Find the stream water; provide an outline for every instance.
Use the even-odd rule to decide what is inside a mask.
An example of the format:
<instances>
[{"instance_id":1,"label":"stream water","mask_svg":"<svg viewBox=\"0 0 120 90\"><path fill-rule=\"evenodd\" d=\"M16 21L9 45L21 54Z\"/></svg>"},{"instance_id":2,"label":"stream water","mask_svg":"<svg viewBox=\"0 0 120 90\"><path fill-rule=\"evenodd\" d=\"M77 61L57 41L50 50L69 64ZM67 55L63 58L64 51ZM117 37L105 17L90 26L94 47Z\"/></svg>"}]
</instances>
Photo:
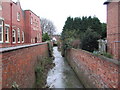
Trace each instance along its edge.
<instances>
[{"instance_id":1,"label":"stream water","mask_svg":"<svg viewBox=\"0 0 120 90\"><path fill-rule=\"evenodd\" d=\"M83 88L83 87L75 73L64 58L61 56L61 52L58 51L57 47L54 47L53 50L53 54L55 58L53 62L54 64L55 62L55 67L54 67L48 72L47 81L47 85L51 88Z\"/></svg>"}]
</instances>

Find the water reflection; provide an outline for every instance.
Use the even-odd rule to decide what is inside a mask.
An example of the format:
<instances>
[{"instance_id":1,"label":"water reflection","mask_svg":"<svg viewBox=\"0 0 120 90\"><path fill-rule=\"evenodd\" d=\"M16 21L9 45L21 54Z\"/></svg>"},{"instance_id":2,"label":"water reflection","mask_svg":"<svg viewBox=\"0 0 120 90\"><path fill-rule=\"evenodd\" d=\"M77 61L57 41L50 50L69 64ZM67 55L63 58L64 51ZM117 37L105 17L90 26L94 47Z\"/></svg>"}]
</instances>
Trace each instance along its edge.
<instances>
[{"instance_id":1,"label":"water reflection","mask_svg":"<svg viewBox=\"0 0 120 90\"><path fill-rule=\"evenodd\" d=\"M77 77L73 70L71 68L61 55L61 54L57 49L57 47L54 47L53 50L53 54L55 58L53 62L54 64L55 62L55 67L51 69L48 73L47 81L47 85L51 88L83 88L83 87Z\"/></svg>"}]
</instances>

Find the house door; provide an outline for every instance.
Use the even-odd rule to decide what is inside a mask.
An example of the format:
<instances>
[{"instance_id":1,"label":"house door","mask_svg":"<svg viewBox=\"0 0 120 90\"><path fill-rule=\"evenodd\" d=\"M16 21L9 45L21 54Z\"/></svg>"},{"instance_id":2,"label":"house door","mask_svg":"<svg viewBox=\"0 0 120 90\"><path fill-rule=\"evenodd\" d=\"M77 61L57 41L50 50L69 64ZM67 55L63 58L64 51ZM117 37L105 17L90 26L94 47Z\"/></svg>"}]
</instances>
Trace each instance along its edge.
<instances>
[{"instance_id":1,"label":"house door","mask_svg":"<svg viewBox=\"0 0 120 90\"><path fill-rule=\"evenodd\" d=\"M37 43L37 37L35 37L35 43Z\"/></svg>"}]
</instances>

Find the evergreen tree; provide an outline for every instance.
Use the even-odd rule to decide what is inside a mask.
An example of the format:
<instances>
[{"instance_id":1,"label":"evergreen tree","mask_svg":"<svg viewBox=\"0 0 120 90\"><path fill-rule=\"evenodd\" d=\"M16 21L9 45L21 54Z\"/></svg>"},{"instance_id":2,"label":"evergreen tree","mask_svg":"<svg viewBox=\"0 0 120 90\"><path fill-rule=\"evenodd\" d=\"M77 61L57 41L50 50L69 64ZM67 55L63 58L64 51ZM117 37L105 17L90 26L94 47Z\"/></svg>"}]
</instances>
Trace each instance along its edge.
<instances>
[{"instance_id":1,"label":"evergreen tree","mask_svg":"<svg viewBox=\"0 0 120 90\"><path fill-rule=\"evenodd\" d=\"M81 45L80 45L82 49L90 51L94 51L92 50L97 49L98 45L97 39L98 40L100 38L105 38L106 36L106 25L105 23L101 23L99 19L97 17L93 17L89 16L90 17L83 16L82 18L78 17L72 18L73 17L68 17L63 28L63 29L61 37L64 44L62 45L70 46L72 45L71 42L76 39L76 40L81 41Z\"/></svg>"},{"instance_id":2,"label":"evergreen tree","mask_svg":"<svg viewBox=\"0 0 120 90\"><path fill-rule=\"evenodd\" d=\"M107 30L106 25L107 27L106 23L102 23L101 26L102 24L102 28L101 35L102 33L101 38L106 38L107 34Z\"/></svg>"},{"instance_id":3,"label":"evergreen tree","mask_svg":"<svg viewBox=\"0 0 120 90\"><path fill-rule=\"evenodd\" d=\"M97 49L98 49L98 41L97 40L99 39L99 35L94 31L92 29L88 28L81 40L81 44L82 42L81 47L82 49L92 52Z\"/></svg>"},{"instance_id":4,"label":"evergreen tree","mask_svg":"<svg viewBox=\"0 0 120 90\"><path fill-rule=\"evenodd\" d=\"M72 30L73 28L73 23L74 25L73 18L69 17L68 17L63 28L63 32L65 30Z\"/></svg>"}]
</instances>

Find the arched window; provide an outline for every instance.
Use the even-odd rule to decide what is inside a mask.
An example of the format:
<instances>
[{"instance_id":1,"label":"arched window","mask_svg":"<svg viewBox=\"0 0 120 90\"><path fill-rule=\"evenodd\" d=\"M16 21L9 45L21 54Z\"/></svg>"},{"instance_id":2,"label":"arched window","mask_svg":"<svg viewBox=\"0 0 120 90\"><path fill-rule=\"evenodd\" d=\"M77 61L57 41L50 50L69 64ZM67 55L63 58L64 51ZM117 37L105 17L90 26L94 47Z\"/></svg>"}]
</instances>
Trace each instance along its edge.
<instances>
[{"instance_id":1,"label":"arched window","mask_svg":"<svg viewBox=\"0 0 120 90\"><path fill-rule=\"evenodd\" d=\"M20 21L20 12L17 12L17 21Z\"/></svg>"},{"instance_id":2,"label":"arched window","mask_svg":"<svg viewBox=\"0 0 120 90\"><path fill-rule=\"evenodd\" d=\"M5 25L5 41L6 43L9 42L9 26Z\"/></svg>"},{"instance_id":3,"label":"arched window","mask_svg":"<svg viewBox=\"0 0 120 90\"><path fill-rule=\"evenodd\" d=\"M20 43L20 29L18 27L17 34L18 38L17 36L18 43Z\"/></svg>"},{"instance_id":4,"label":"arched window","mask_svg":"<svg viewBox=\"0 0 120 90\"><path fill-rule=\"evenodd\" d=\"M12 33L12 42L15 43L16 43L16 32L13 28Z\"/></svg>"},{"instance_id":5,"label":"arched window","mask_svg":"<svg viewBox=\"0 0 120 90\"><path fill-rule=\"evenodd\" d=\"M0 19L0 43L4 42L3 41L3 20Z\"/></svg>"},{"instance_id":6,"label":"arched window","mask_svg":"<svg viewBox=\"0 0 120 90\"><path fill-rule=\"evenodd\" d=\"M24 43L24 32L22 30L22 43Z\"/></svg>"}]
</instances>

